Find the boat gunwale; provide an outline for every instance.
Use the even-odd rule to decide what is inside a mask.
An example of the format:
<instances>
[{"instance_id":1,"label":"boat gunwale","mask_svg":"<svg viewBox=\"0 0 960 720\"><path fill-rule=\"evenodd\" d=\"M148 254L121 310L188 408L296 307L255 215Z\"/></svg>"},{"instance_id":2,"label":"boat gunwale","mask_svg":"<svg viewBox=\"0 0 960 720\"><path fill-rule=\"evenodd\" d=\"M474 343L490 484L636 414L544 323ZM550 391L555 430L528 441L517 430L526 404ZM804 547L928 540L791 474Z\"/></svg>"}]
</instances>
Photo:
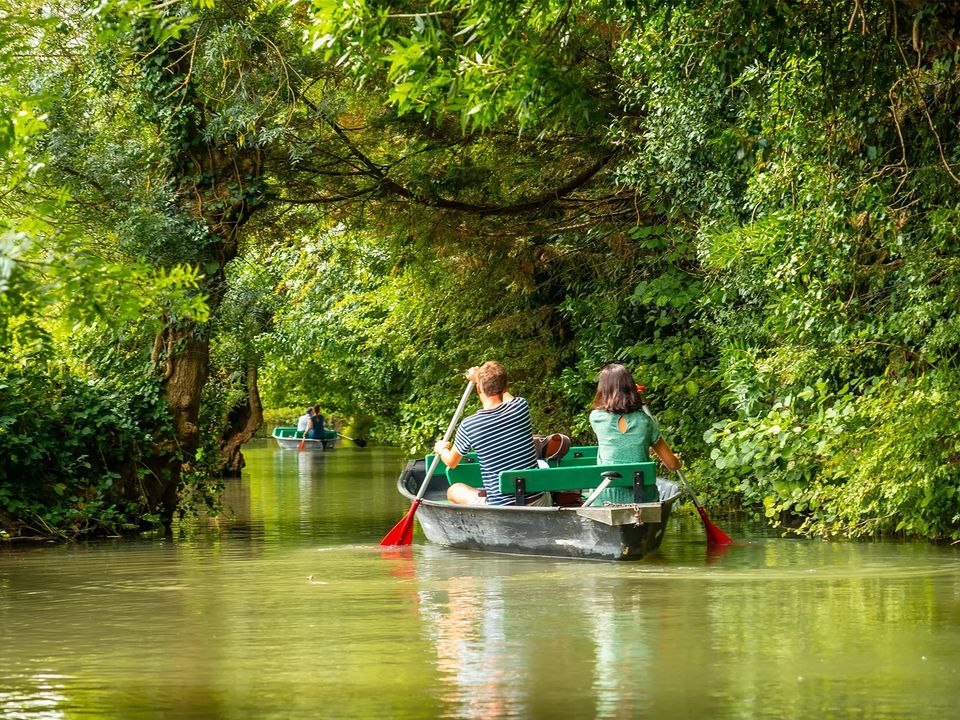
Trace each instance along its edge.
<instances>
[{"instance_id":1,"label":"boat gunwale","mask_svg":"<svg viewBox=\"0 0 960 720\"><path fill-rule=\"evenodd\" d=\"M421 504L436 508L450 508L457 511L473 510L492 511L507 511L513 513L520 511L541 513L557 511L576 511L582 509L583 505L575 506L519 506L515 504L497 505L477 504L459 504L444 500L430 499L428 486L428 491L421 500ZM658 476L657 480L664 480L674 486L676 491L668 497L649 503L621 503L595 507L615 507L622 508L660 506L670 506L681 496L681 490L676 484ZM410 492L405 483L405 478L418 461L414 459L409 461L399 476L397 482L398 489L403 496L411 501L415 500L415 494ZM435 490L434 497L438 494Z\"/></svg>"}]
</instances>

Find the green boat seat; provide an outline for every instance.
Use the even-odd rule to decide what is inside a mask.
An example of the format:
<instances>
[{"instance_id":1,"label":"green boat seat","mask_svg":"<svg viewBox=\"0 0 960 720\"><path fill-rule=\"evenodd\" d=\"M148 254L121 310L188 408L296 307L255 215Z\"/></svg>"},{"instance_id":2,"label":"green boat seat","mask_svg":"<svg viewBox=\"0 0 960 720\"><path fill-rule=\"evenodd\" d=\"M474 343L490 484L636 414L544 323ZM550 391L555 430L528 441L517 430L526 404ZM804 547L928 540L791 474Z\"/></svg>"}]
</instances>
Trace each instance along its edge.
<instances>
[{"instance_id":1,"label":"green boat seat","mask_svg":"<svg viewBox=\"0 0 960 720\"><path fill-rule=\"evenodd\" d=\"M481 488L482 484L479 464L475 452L471 452L464 456L455 468L449 469L440 461L434 474L438 476L446 476L450 484L458 483L464 483L472 487ZM431 467L435 454L428 454L425 459L427 468Z\"/></svg>"},{"instance_id":2,"label":"green boat seat","mask_svg":"<svg viewBox=\"0 0 960 720\"><path fill-rule=\"evenodd\" d=\"M628 487L634 489L634 503L656 502L659 498L654 462L602 465L584 465L568 467L554 467L500 472L499 479L500 492L507 495L514 494L517 505L523 505L526 493L571 491L596 488L604 479L603 474L609 472L618 473L612 479L609 487Z\"/></svg>"},{"instance_id":3,"label":"green boat seat","mask_svg":"<svg viewBox=\"0 0 960 720\"><path fill-rule=\"evenodd\" d=\"M478 460L475 452L469 452L461 459L456 468L448 469L441 461L434 474L438 476L446 476L450 484L459 482L475 488L482 488L482 482ZM558 461L550 461L550 467L586 467L595 468L598 447L594 446L579 446L571 447L563 458ZM429 468L434 458L434 454L428 454L425 459L427 468Z\"/></svg>"},{"instance_id":4,"label":"green boat seat","mask_svg":"<svg viewBox=\"0 0 960 720\"><path fill-rule=\"evenodd\" d=\"M480 465L477 458L476 453L472 452L462 458L455 468L447 469L447 477L450 484L458 483L464 483L472 487L479 488L483 488L480 469Z\"/></svg>"},{"instance_id":5,"label":"green boat seat","mask_svg":"<svg viewBox=\"0 0 960 720\"><path fill-rule=\"evenodd\" d=\"M448 470L442 461L439 461L435 470L434 475L438 477L446 477ZM432 453L425 456L425 468L430 469L436 455Z\"/></svg>"},{"instance_id":6,"label":"green boat seat","mask_svg":"<svg viewBox=\"0 0 960 720\"><path fill-rule=\"evenodd\" d=\"M553 466L564 468L565 467L593 467L597 465L597 459L595 455L590 456L578 457L565 457Z\"/></svg>"},{"instance_id":7,"label":"green boat seat","mask_svg":"<svg viewBox=\"0 0 960 720\"><path fill-rule=\"evenodd\" d=\"M587 461L595 465L598 451L598 446L594 445L592 446L579 446L571 447L566 454L560 461L559 466L587 464Z\"/></svg>"},{"instance_id":8,"label":"green boat seat","mask_svg":"<svg viewBox=\"0 0 960 720\"><path fill-rule=\"evenodd\" d=\"M451 469L446 468L442 462L434 474L438 475L445 475L450 484L461 483L477 488L483 488L479 462L474 452L470 452L462 458L456 467ZM587 464L594 467L596 463L595 457L588 457L570 461L574 464ZM434 457L431 453L426 458L428 468ZM550 461L550 466L557 467L557 461ZM559 464L563 465L562 459Z\"/></svg>"}]
</instances>

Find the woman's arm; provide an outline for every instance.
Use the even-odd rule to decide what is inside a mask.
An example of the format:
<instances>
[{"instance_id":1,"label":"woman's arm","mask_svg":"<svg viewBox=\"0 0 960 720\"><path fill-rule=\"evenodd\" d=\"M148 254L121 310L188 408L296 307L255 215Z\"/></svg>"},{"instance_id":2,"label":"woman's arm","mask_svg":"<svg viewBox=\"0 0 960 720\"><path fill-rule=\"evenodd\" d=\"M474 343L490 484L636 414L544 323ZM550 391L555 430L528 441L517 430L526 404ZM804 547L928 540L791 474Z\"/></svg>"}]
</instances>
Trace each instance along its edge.
<instances>
[{"instance_id":1,"label":"woman's arm","mask_svg":"<svg viewBox=\"0 0 960 720\"><path fill-rule=\"evenodd\" d=\"M661 437L653 444L652 449L657 455L665 467L672 471L678 470L681 466L681 461L671 450L662 437Z\"/></svg>"}]
</instances>

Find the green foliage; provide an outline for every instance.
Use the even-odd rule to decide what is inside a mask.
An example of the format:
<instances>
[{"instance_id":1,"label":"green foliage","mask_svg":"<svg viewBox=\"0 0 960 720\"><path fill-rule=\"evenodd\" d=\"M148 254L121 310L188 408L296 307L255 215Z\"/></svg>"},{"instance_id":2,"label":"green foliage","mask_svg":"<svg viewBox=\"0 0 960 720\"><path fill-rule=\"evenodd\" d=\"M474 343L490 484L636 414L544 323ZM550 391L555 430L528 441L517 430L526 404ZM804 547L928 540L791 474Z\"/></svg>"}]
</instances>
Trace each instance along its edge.
<instances>
[{"instance_id":1,"label":"green foliage","mask_svg":"<svg viewBox=\"0 0 960 720\"><path fill-rule=\"evenodd\" d=\"M609 23L609 3L595 2L537 1L522 6L502 0L443 0L430 3L427 11L421 5L404 3L390 7L363 0L348 2L310 0L307 4L312 18L306 34L310 49L352 73L362 83L374 85L384 81L389 90L387 101L401 114L414 113L428 119L453 115L464 130L486 129L507 121L523 127L557 125L587 127L603 119L610 99L594 91L597 76L609 75L608 57L615 30Z\"/></svg>"},{"instance_id":2,"label":"green foliage","mask_svg":"<svg viewBox=\"0 0 960 720\"><path fill-rule=\"evenodd\" d=\"M902 534L953 540L960 538L960 501L956 496L957 467L960 462L960 425L953 414L941 411L957 401L956 391L936 372L913 381L872 383L858 393L846 387L837 393L828 393L824 382L804 389L799 395L782 397L759 421L754 414L744 420L717 422L703 439L714 446L710 457L727 485L753 503L762 503L766 514L776 525L789 524L797 531L827 536L857 537ZM749 478L761 478L761 483L749 482Z\"/></svg>"},{"instance_id":3,"label":"green foliage","mask_svg":"<svg viewBox=\"0 0 960 720\"><path fill-rule=\"evenodd\" d=\"M78 379L61 366L42 370L5 368L0 376L0 453L5 458L0 470L0 513L5 519L4 525L21 534L75 538L92 534L113 534L142 529L158 521L142 489L150 480L146 464L153 454L155 445L170 441L169 418L153 383L127 384Z\"/></svg>"},{"instance_id":4,"label":"green foliage","mask_svg":"<svg viewBox=\"0 0 960 720\"><path fill-rule=\"evenodd\" d=\"M644 385L665 433L711 501L739 504L797 531L828 536L910 535L935 539L957 538L957 398L960 318L959 77L953 12L943 3L564 1L445 0L429 4L350 2L149 3L103 2L81 16L55 4L0 21L2 194L0 218L0 366L13 373L27 361L62 357L74 380L99 388L139 387L152 372L154 330L186 329L212 353L200 420L205 430L182 492L216 508L216 452L229 412L245 394L249 368L258 367L268 408L318 403L337 417L373 418L376 437L421 450L446 427L468 367L490 357L506 363L514 390L532 401L537 428L593 440L585 419L600 367L613 359L627 364ZM58 395L59 371L36 370L34 396ZM45 65L26 61L36 47L49 54Z\"/></svg>"},{"instance_id":5,"label":"green foliage","mask_svg":"<svg viewBox=\"0 0 960 720\"><path fill-rule=\"evenodd\" d=\"M303 414L305 408L297 407L279 407L264 411L264 423L258 434L262 437L269 436L272 432L274 427L285 427L296 426L298 418Z\"/></svg>"},{"instance_id":6,"label":"green foliage","mask_svg":"<svg viewBox=\"0 0 960 720\"><path fill-rule=\"evenodd\" d=\"M738 13L726 16L718 5L674 10L649 25L632 50L657 44L664 49L654 66L638 51L631 62L657 82L636 85L635 98L657 119L630 171L655 169L696 223L698 247L708 290L700 311L720 357L718 368L731 418L717 419L704 438L714 445L709 460L696 466L718 496L765 508L769 517L805 533L855 536L899 533L934 538L957 537L957 516L950 487L957 479L952 421L933 404L956 379L958 346L949 329L956 323L955 242L938 220L953 213L956 178L943 148L956 146L947 118L957 107L953 61L945 58L934 5L910 19L901 7L863 15L863 32L851 32L850 16L827 4L808 6L815 14L798 15L785 6L741 5ZM739 47L720 46L721 38L748 22L758 29ZM694 32L709 50L692 61L686 50ZM919 53L914 68L906 62L906 52ZM866 29L886 25L890 37ZM903 32L913 24L913 39Z\"/></svg>"},{"instance_id":7,"label":"green foliage","mask_svg":"<svg viewBox=\"0 0 960 720\"><path fill-rule=\"evenodd\" d=\"M898 533L937 538L956 536L954 433L946 412L931 421L933 386L948 388L958 372L956 215L958 79L949 12L936 2L850 8L837 3L735 3L719 0L706 3L448 3L425 12L377 9L364 3L314 3L310 41L369 87L384 89L398 111L437 120L447 114L472 131L500 129L508 120L524 127L578 128L575 109L585 95L606 127L605 145L616 148L617 160L606 179L633 191L633 219L613 212L550 232L532 224L485 248L465 240L435 261L416 247L401 265L415 277L371 285L364 304L379 307L375 322L398 342L381 339L411 383L411 400L399 406L399 422L419 439L442 427L443 410L417 389L443 374L408 352L430 337L431 354L453 369L462 357L497 356L519 371L518 379L551 423L585 433L584 413L598 367L614 358L628 364L646 385L669 438L679 444L714 498L767 509L772 519L788 518L801 532L856 535ZM603 58L613 71L584 66L566 103L545 91L532 111L513 93L541 71L537 57L562 58L543 33L570 25L571 47L587 48L580 33L617 38ZM357 326L337 325L337 336L370 337L367 319ZM536 248L536 262L525 265L524 242ZM912 446L908 459L893 460L899 444ZM509 168L522 161L522 152L501 163ZM709 455L696 447L706 437ZM598 22L617 23L598 33Z\"/></svg>"},{"instance_id":8,"label":"green foliage","mask_svg":"<svg viewBox=\"0 0 960 720\"><path fill-rule=\"evenodd\" d=\"M0 407L3 465L0 469L0 518L9 532L64 537L110 534L153 527L158 521L155 487L159 480L157 458L165 454L177 455L168 412L147 352L139 354L123 344L132 337L150 343L166 321L205 321L208 311L205 296L198 291L203 277L196 265L152 263L141 257L124 256L112 249L123 242L102 225L94 227L87 218L111 214L101 206L84 218L76 209L84 206L86 187L51 182L51 166L63 163L67 137L60 132L62 116L55 94L37 93L42 78L70 78L69 63L29 64L24 60L46 49L46 39L61 38L71 29L72 21L58 22L52 10L35 18L26 6L0 19L0 33L31 51L0 57L0 92L3 113L0 122L0 198ZM118 171L115 164L105 169L105 175Z\"/></svg>"}]
</instances>

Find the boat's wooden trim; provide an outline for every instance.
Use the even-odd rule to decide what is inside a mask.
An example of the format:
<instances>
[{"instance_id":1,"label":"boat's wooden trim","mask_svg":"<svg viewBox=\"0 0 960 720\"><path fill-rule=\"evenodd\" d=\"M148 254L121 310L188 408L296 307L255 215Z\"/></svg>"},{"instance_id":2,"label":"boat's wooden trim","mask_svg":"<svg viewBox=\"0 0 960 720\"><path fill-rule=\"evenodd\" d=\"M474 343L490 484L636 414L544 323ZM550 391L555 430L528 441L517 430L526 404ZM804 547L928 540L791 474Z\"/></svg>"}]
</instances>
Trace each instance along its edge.
<instances>
[{"instance_id":1,"label":"boat's wooden trim","mask_svg":"<svg viewBox=\"0 0 960 720\"><path fill-rule=\"evenodd\" d=\"M662 522L662 503L656 503L637 505L623 505L575 508L575 512L579 516L611 526L654 524Z\"/></svg>"}]
</instances>

